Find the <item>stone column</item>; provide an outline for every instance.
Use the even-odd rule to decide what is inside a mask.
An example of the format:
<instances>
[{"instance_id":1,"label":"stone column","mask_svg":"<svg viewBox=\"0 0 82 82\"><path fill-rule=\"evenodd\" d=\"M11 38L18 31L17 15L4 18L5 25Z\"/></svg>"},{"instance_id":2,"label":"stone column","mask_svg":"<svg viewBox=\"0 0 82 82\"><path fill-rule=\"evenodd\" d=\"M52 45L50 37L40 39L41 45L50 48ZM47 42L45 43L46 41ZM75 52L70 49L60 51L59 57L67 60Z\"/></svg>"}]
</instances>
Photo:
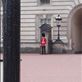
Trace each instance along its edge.
<instances>
[{"instance_id":1,"label":"stone column","mask_svg":"<svg viewBox=\"0 0 82 82\"><path fill-rule=\"evenodd\" d=\"M0 46L1 44L1 0L0 2ZM1 50L1 46L0 48ZM0 50L0 52L1 52L1 51Z\"/></svg>"},{"instance_id":2,"label":"stone column","mask_svg":"<svg viewBox=\"0 0 82 82\"><path fill-rule=\"evenodd\" d=\"M3 12L4 10L3 17L4 15L3 22L3 45L4 53L3 51L4 56L3 57L4 71L3 82L20 82L20 0L3 0Z\"/></svg>"}]
</instances>

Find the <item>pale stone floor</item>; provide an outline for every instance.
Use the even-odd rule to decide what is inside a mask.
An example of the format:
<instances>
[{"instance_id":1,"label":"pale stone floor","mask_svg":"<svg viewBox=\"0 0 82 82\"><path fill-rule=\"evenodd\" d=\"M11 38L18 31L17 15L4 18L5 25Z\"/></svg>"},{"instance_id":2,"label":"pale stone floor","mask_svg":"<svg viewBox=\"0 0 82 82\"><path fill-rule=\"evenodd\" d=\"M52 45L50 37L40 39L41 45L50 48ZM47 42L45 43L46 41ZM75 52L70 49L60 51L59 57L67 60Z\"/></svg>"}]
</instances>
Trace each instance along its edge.
<instances>
[{"instance_id":1,"label":"pale stone floor","mask_svg":"<svg viewBox=\"0 0 82 82\"><path fill-rule=\"evenodd\" d=\"M68 55L70 54L66 55L68 54L64 55L66 54L62 55L48 55L32 54L25 54L23 55L22 53L21 60L22 58L21 65L21 82L82 82L82 55L76 54L78 55L70 55L72 54Z\"/></svg>"},{"instance_id":2,"label":"pale stone floor","mask_svg":"<svg viewBox=\"0 0 82 82\"><path fill-rule=\"evenodd\" d=\"M21 65L21 73L20 77L21 75L20 79L21 77L21 82L82 82L82 55L76 54L78 55L70 54L71 55L64 54L58 55L60 54L56 55L58 54L49 55L33 54L21 54L21 60L22 58ZM0 82L3 82L3 66L2 68L3 64L4 63L0 63L1 68L0 75Z\"/></svg>"}]
</instances>

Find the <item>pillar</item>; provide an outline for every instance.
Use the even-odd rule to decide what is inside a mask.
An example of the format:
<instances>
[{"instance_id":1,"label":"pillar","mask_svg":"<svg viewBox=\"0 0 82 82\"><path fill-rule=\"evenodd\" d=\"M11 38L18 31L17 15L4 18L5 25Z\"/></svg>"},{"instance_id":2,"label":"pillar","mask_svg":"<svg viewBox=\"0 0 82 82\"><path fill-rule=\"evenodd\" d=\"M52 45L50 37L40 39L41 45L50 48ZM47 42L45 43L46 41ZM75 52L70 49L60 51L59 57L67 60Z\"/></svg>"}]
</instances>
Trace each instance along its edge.
<instances>
[{"instance_id":1,"label":"pillar","mask_svg":"<svg viewBox=\"0 0 82 82\"><path fill-rule=\"evenodd\" d=\"M4 69L3 67L4 72L3 81L4 82L20 82L20 0L3 0L3 9L4 13L3 14L4 18L3 19L3 51L4 49L3 55L4 53L3 60Z\"/></svg>"}]
</instances>

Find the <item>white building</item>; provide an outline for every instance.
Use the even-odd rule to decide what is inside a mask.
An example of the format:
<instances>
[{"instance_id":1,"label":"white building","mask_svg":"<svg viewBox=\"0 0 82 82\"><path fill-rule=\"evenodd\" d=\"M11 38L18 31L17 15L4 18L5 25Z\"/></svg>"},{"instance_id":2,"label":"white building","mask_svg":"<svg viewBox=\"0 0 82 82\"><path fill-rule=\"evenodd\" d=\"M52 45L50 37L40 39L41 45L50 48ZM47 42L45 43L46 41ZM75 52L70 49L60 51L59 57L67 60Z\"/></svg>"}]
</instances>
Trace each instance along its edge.
<instances>
[{"instance_id":1,"label":"white building","mask_svg":"<svg viewBox=\"0 0 82 82\"><path fill-rule=\"evenodd\" d=\"M52 42L53 42L57 39L57 35L58 29L56 23L55 17L56 17L59 13L62 18L60 32L60 37L62 41L66 44L66 48L67 50L78 51L82 51L82 31L81 33L82 27L82 0L21 0L21 48L22 48L28 52L37 51L38 48L40 48L40 37L41 33L40 32L40 28L39 28L44 22L46 18L46 23L50 24L52 28L51 30L51 34Z\"/></svg>"}]
</instances>

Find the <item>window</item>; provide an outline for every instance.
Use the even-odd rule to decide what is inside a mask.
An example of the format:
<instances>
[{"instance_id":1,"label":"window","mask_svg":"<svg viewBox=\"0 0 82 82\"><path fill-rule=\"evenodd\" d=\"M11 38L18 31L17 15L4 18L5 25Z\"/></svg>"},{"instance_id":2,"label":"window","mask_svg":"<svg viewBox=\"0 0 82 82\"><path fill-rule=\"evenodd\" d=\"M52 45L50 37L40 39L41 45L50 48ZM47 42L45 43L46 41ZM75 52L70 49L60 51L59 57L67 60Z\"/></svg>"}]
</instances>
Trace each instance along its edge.
<instances>
[{"instance_id":1,"label":"window","mask_svg":"<svg viewBox=\"0 0 82 82\"><path fill-rule=\"evenodd\" d=\"M45 15L45 16L43 16L39 19L40 20L40 26L46 23L46 24L49 24L51 26L51 16L50 15ZM40 42L40 36L38 38ZM41 35L41 33L38 34ZM39 29L39 30L41 30ZM40 31L39 32L40 32Z\"/></svg>"},{"instance_id":2,"label":"window","mask_svg":"<svg viewBox=\"0 0 82 82\"><path fill-rule=\"evenodd\" d=\"M42 25L42 24L46 23L51 25L51 15L42 15L40 18L40 25Z\"/></svg>"},{"instance_id":3,"label":"window","mask_svg":"<svg viewBox=\"0 0 82 82\"><path fill-rule=\"evenodd\" d=\"M50 26L51 24L51 16L53 16L48 14L46 15L38 15L36 19L36 28L37 26L36 31L36 41L39 42L40 42L40 36L41 38L40 34L41 36L40 32L40 28L39 27L45 23L49 24Z\"/></svg>"},{"instance_id":4,"label":"window","mask_svg":"<svg viewBox=\"0 0 82 82\"><path fill-rule=\"evenodd\" d=\"M50 4L50 0L40 0L40 3L43 4Z\"/></svg>"},{"instance_id":5,"label":"window","mask_svg":"<svg viewBox=\"0 0 82 82\"><path fill-rule=\"evenodd\" d=\"M45 23L50 24L51 24L51 19L49 18L47 19L41 19L40 22L41 25Z\"/></svg>"}]
</instances>

